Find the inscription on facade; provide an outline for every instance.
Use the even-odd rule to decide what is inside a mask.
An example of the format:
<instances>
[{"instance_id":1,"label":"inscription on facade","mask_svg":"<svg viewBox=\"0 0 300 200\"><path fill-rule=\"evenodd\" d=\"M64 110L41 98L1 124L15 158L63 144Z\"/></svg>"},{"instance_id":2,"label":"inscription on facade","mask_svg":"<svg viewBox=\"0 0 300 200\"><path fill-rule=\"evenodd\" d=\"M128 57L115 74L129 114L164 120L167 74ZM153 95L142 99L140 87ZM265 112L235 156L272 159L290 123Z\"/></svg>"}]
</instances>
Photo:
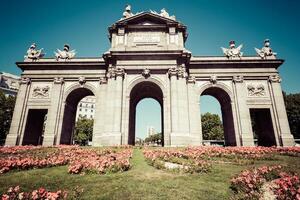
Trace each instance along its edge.
<instances>
[{"instance_id":1,"label":"inscription on facade","mask_svg":"<svg viewBox=\"0 0 300 200\"><path fill-rule=\"evenodd\" d=\"M133 42L137 44L155 44L160 43L160 36L158 35L148 34L145 34L141 35L135 35L133 38Z\"/></svg>"}]
</instances>

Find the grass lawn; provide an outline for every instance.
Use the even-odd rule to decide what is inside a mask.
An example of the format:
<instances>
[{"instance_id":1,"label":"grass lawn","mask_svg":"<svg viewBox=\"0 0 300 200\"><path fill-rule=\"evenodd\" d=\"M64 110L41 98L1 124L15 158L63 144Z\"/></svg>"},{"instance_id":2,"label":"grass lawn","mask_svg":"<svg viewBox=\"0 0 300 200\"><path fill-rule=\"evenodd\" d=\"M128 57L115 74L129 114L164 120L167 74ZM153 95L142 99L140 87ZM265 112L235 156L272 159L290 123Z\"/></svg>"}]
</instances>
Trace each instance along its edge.
<instances>
[{"instance_id":1,"label":"grass lawn","mask_svg":"<svg viewBox=\"0 0 300 200\"><path fill-rule=\"evenodd\" d=\"M300 159L296 157L282 156L276 156L275 160L254 161L256 163L249 165L219 164L214 164L211 172L202 174L187 174L155 169L147 164L143 155L141 149L135 148L133 154L133 158L131 159L132 167L129 171L102 175L96 174L72 175L67 173L67 166L40 169L36 169L24 171L13 171L0 175L0 194L6 192L9 187L19 185L23 191L30 191L38 188L42 186L49 190L55 191L61 189L71 191L77 186L84 190L79 199L120 199L124 200L129 199L229 199L231 195L230 187L230 181L231 177L239 173L241 170L255 166L280 164L288 167L300 175Z\"/></svg>"}]
</instances>

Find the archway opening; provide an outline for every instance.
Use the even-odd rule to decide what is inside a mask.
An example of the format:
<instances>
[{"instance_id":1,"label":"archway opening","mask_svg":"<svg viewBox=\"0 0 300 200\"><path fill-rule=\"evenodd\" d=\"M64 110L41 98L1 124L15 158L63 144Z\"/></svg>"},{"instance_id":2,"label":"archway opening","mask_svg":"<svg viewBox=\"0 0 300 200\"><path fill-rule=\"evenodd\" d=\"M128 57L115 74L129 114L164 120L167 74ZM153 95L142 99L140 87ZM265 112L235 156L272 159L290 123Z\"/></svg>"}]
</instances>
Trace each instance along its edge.
<instances>
[{"instance_id":1,"label":"archway opening","mask_svg":"<svg viewBox=\"0 0 300 200\"><path fill-rule=\"evenodd\" d=\"M163 146L164 144L163 118L163 95L162 91L159 86L152 82L147 81L136 84L131 91L130 96L130 103L129 122L128 145L135 145L148 137L152 134L157 134L161 138L153 139L151 142L147 141L147 144L153 144ZM151 105L149 105L149 101L153 103L157 102L160 106L160 127L154 127L152 122L157 120L157 115L151 109ZM149 135L136 131L142 131L137 126L137 122L141 121L141 115L144 115L143 119L142 119L144 123L149 125ZM144 101L148 101L148 105L145 106L148 107L141 112L140 114L140 110L137 111ZM142 134L145 138L140 138ZM146 126L147 133L148 131ZM136 118L139 117L139 119ZM146 120L149 119L149 121ZM157 130L152 130L155 129Z\"/></svg>"},{"instance_id":2,"label":"archway opening","mask_svg":"<svg viewBox=\"0 0 300 200\"><path fill-rule=\"evenodd\" d=\"M66 99L65 104L63 120L62 129L60 140L60 144L71 144L88 145L91 141L93 129L93 121L95 113L95 100L94 93L90 90L86 88L77 88L70 93Z\"/></svg>"},{"instance_id":3,"label":"archway opening","mask_svg":"<svg viewBox=\"0 0 300 200\"><path fill-rule=\"evenodd\" d=\"M25 128L24 136L23 138L22 145L42 145L43 141L43 136L45 128L45 124L48 110L46 109L29 109L28 111L27 120Z\"/></svg>"},{"instance_id":4,"label":"archway opening","mask_svg":"<svg viewBox=\"0 0 300 200\"><path fill-rule=\"evenodd\" d=\"M213 110L213 114L210 116L205 116L209 120L214 122L213 126L209 125L214 129L216 130L210 130L212 134L216 134L220 135L220 132L224 134L224 143L217 138L217 140L212 140L212 142L214 142L218 144L222 144L222 143L226 146L236 146L237 143L236 138L234 127L233 115L230 96L227 93L227 92L220 88L216 87L211 87L206 89L202 92L201 96L204 96L204 98L200 96L201 114L206 114L201 111L203 110L207 113L207 109L203 109L203 107L201 106L205 106L205 108L209 107ZM202 105L202 101L209 100L213 103L211 104L205 101L206 105ZM220 122L217 121L221 119L216 116L220 116L221 115L222 117L222 126L220 126ZM211 122L209 122L205 125L209 127L203 127L202 125L202 131L203 129L204 128L208 129L211 128L207 125ZM213 97L215 98L207 98L207 96ZM201 121L203 120L202 118Z\"/></svg>"},{"instance_id":5,"label":"archway opening","mask_svg":"<svg viewBox=\"0 0 300 200\"><path fill-rule=\"evenodd\" d=\"M275 134L274 131L271 118L270 109L250 109L251 120L252 128L254 136L255 141L258 141L255 143L259 146L275 146L276 144Z\"/></svg>"}]
</instances>

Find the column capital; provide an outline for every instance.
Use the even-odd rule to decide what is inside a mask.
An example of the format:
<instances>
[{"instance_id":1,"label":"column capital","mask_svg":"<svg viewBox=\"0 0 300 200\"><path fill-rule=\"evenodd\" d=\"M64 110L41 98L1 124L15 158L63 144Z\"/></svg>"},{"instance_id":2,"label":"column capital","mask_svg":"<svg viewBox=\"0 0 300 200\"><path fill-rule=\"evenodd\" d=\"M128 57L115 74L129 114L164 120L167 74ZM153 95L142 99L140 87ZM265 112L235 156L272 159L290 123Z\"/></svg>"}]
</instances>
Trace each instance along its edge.
<instances>
[{"instance_id":1,"label":"column capital","mask_svg":"<svg viewBox=\"0 0 300 200\"><path fill-rule=\"evenodd\" d=\"M56 84L63 84L64 82L64 78L62 77L55 77L53 81L55 85Z\"/></svg>"},{"instance_id":2,"label":"column capital","mask_svg":"<svg viewBox=\"0 0 300 200\"><path fill-rule=\"evenodd\" d=\"M177 76L177 68L175 67L173 67L169 69L168 72L169 77L173 76Z\"/></svg>"},{"instance_id":3,"label":"column capital","mask_svg":"<svg viewBox=\"0 0 300 200\"><path fill-rule=\"evenodd\" d=\"M31 79L27 77L22 77L20 81L20 84L25 84L29 85L31 83Z\"/></svg>"},{"instance_id":4,"label":"column capital","mask_svg":"<svg viewBox=\"0 0 300 200\"><path fill-rule=\"evenodd\" d=\"M188 83L195 84L196 80L197 79L193 76L188 76L187 81Z\"/></svg>"},{"instance_id":5,"label":"column capital","mask_svg":"<svg viewBox=\"0 0 300 200\"><path fill-rule=\"evenodd\" d=\"M237 75L233 76L233 82L238 83L236 82L240 83L243 83L244 79L245 78L241 75Z\"/></svg>"},{"instance_id":6,"label":"column capital","mask_svg":"<svg viewBox=\"0 0 300 200\"><path fill-rule=\"evenodd\" d=\"M277 74L273 75L270 75L268 79L270 82L279 83L281 82L281 79L279 75Z\"/></svg>"},{"instance_id":7,"label":"column capital","mask_svg":"<svg viewBox=\"0 0 300 200\"><path fill-rule=\"evenodd\" d=\"M115 68L115 73L116 77L121 76L119 77L124 77L125 71L123 68Z\"/></svg>"},{"instance_id":8,"label":"column capital","mask_svg":"<svg viewBox=\"0 0 300 200\"><path fill-rule=\"evenodd\" d=\"M106 84L107 82L107 78L105 77L101 77L99 80L100 85Z\"/></svg>"}]
</instances>

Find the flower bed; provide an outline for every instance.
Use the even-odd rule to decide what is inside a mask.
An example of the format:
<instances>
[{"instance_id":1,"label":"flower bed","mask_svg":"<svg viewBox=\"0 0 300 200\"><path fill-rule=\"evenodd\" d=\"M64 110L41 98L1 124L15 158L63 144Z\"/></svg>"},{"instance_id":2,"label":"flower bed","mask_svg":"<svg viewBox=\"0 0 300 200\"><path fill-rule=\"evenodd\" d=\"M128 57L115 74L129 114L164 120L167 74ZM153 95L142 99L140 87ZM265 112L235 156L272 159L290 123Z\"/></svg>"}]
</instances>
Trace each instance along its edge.
<instances>
[{"instance_id":1,"label":"flower bed","mask_svg":"<svg viewBox=\"0 0 300 200\"><path fill-rule=\"evenodd\" d=\"M6 153L1 154L0 161L0 174L5 173L11 170L23 170L35 168L40 168L58 166L70 164L69 169L69 173L77 174L83 171L94 171L99 173L103 173L109 171L124 171L130 168L129 158L130 159L132 153L132 149L128 147L122 148L105 148L101 149L81 148L77 146L59 146L55 147L22 147L18 148L14 147L8 147L2 148L2 152ZM10 154L7 152L13 152Z\"/></svg>"},{"instance_id":2,"label":"flower bed","mask_svg":"<svg viewBox=\"0 0 300 200\"><path fill-rule=\"evenodd\" d=\"M204 160L198 159L191 159L187 156L186 155L184 151L182 151L174 149L158 149L154 150L150 149L147 149L143 151L145 157L149 164L159 169L168 169L167 165L165 165L166 162L179 164L182 167L178 167L179 170L183 170L184 172L195 173L203 172L207 172L211 169L211 164Z\"/></svg>"},{"instance_id":3,"label":"flower bed","mask_svg":"<svg viewBox=\"0 0 300 200\"><path fill-rule=\"evenodd\" d=\"M2 200L58 200L67 199L67 192L65 191L57 190L59 191L53 192L49 191L44 188L39 188L38 190L34 190L30 192L22 192L19 186L15 186L17 187L10 187L6 193L2 195Z\"/></svg>"},{"instance_id":4,"label":"flower bed","mask_svg":"<svg viewBox=\"0 0 300 200\"><path fill-rule=\"evenodd\" d=\"M285 200L300 199L300 184L299 177L295 174L289 174L283 171L282 167L280 165L276 166L264 166L250 170L245 170L235 177L231 179L231 188L235 195L235 199L260 199L263 195L262 186L267 183L275 183L269 185L269 186L273 192L276 199Z\"/></svg>"}]
</instances>

